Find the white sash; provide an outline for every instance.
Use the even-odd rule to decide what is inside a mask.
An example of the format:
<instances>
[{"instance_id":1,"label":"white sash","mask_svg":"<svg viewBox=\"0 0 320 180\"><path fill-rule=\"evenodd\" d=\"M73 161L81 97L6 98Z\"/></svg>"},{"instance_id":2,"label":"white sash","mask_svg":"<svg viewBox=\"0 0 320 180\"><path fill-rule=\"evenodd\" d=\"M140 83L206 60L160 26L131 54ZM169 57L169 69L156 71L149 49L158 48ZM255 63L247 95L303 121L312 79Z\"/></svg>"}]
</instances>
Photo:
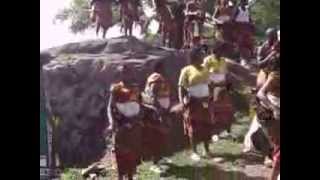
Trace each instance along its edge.
<instances>
[{"instance_id":1,"label":"white sash","mask_svg":"<svg viewBox=\"0 0 320 180\"><path fill-rule=\"evenodd\" d=\"M249 12L247 8L243 11L239 6L239 12L236 19L236 22L249 22Z\"/></svg>"},{"instance_id":2,"label":"white sash","mask_svg":"<svg viewBox=\"0 0 320 180\"><path fill-rule=\"evenodd\" d=\"M195 85L188 88L189 95L193 97L199 98L208 97L209 95L209 88L208 84L197 84L199 85Z\"/></svg>"},{"instance_id":3,"label":"white sash","mask_svg":"<svg viewBox=\"0 0 320 180\"><path fill-rule=\"evenodd\" d=\"M221 15L223 16L219 16L217 19L223 23L226 22L230 20L230 16L226 15Z\"/></svg>"},{"instance_id":4,"label":"white sash","mask_svg":"<svg viewBox=\"0 0 320 180\"><path fill-rule=\"evenodd\" d=\"M194 37L196 37L200 36L200 31L198 22L194 22Z\"/></svg>"},{"instance_id":5,"label":"white sash","mask_svg":"<svg viewBox=\"0 0 320 180\"><path fill-rule=\"evenodd\" d=\"M280 98L272 95L269 93L267 95L268 100L275 106L279 108L280 108Z\"/></svg>"},{"instance_id":6,"label":"white sash","mask_svg":"<svg viewBox=\"0 0 320 180\"><path fill-rule=\"evenodd\" d=\"M251 123L249 130L246 135L244 139L244 147L243 152L248 152L254 149L254 148L251 138L252 134L258 130L258 129L262 127L260 123L258 122L257 117L258 116L254 116L254 118L252 122Z\"/></svg>"},{"instance_id":7,"label":"white sash","mask_svg":"<svg viewBox=\"0 0 320 180\"><path fill-rule=\"evenodd\" d=\"M140 112L140 106L137 102L133 101L129 101L131 102L120 103L116 103L116 106L120 113L127 117L132 117L136 115Z\"/></svg>"},{"instance_id":8,"label":"white sash","mask_svg":"<svg viewBox=\"0 0 320 180\"><path fill-rule=\"evenodd\" d=\"M224 73L212 73L209 78L210 80L211 81L215 83L221 83L226 81L226 74Z\"/></svg>"},{"instance_id":9,"label":"white sash","mask_svg":"<svg viewBox=\"0 0 320 180\"><path fill-rule=\"evenodd\" d=\"M170 98L169 97L165 97L163 98L158 98L158 101L161 107L165 109L168 109L170 105Z\"/></svg>"}]
</instances>

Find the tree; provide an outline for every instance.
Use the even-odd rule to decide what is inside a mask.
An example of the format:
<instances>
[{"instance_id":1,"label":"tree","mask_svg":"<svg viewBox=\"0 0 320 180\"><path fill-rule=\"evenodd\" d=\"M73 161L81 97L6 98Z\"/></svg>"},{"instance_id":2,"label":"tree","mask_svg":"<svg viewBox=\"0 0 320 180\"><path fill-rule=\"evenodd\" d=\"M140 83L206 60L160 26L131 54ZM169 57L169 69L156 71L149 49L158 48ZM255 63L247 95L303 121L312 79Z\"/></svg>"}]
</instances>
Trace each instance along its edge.
<instances>
[{"instance_id":1,"label":"tree","mask_svg":"<svg viewBox=\"0 0 320 180\"><path fill-rule=\"evenodd\" d=\"M252 8L252 13L253 19L256 25L258 33L258 35L262 35L267 28L270 27L276 27L281 28L279 27L280 23L280 0L257 0L255 5Z\"/></svg>"}]
</instances>

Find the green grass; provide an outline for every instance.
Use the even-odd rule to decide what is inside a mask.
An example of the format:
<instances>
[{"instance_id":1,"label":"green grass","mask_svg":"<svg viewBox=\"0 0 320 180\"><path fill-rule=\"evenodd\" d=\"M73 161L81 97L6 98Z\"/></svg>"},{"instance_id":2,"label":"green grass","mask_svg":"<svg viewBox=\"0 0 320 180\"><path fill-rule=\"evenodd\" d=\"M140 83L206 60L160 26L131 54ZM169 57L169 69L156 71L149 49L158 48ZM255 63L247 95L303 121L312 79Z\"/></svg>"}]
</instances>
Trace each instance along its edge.
<instances>
[{"instance_id":1,"label":"green grass","mask_svg":"<svg viewBox=\"0 0 320 180\"><path fill-rule=\"evenodd\" d=\"M65 169L63 172L62 177L61 175L61 180L84 180L81 175L80 170L76 169Z\"/></svg>"},{"instance_id":2,"label":"green grass","mask_svg":"<svg viewBox=\"0 0 320 180\"><path fill-rule=\"evenodd\" d=\"M169 158L174 162L171 164L163 164L166 169L164 173L160 175L149 170L152 163L148 161L143 163L138 167L137 174L138 180L160 180L160 176L166 180L191 180L196 179L205 180L218 179L221 177L221 173L223 173L223 179L229 179L236 175L233 173L238 166L237 160L241 159L242 145L243 139L245 135L248 130L251 119L247 116L242 113L238 112L236 115L237 122L233 124L232 129L232 134L235 138L235 141L230 138L226 139L221 139L217 142L210 144L210 149L213 153L215 157L219 157L223 158L223 170L219 170L217 165L212 158L202 158L200 162L194 162L189 158L190 151L186 149L186 150L176 153ZM62 178L62 180L82 180L80 175L79 170L73 169L69 169L64 171ZM117 174L115 170L107 171L105 175L98 180L110 180L117 179ZM198 148L200 155L204 150L203 145L199 143Z\"/></svg>"}]
</instances>

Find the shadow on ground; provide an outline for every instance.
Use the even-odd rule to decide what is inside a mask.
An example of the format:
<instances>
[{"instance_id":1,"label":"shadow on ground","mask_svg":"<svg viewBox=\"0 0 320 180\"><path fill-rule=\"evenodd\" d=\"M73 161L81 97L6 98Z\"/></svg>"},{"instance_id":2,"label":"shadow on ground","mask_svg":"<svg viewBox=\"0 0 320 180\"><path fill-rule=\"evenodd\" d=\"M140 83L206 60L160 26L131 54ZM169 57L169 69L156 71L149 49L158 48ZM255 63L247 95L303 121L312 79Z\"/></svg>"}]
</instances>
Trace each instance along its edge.
<instances>
[{"instance_id":1,"label":"shadow on ground","mask_svg":"<svg viewBox=\"0 0 320 180\"><path fill-rule=\"evenodd\" d=\"M264 180L267 178L261 177L250 177L243 173L243 172L235 170L226 170L211 164L199 165L184 165L180 166L173 164L168 164L168 169L160 176L166 179L174 179L195 180Z\"/></svg>"}]
</instances>

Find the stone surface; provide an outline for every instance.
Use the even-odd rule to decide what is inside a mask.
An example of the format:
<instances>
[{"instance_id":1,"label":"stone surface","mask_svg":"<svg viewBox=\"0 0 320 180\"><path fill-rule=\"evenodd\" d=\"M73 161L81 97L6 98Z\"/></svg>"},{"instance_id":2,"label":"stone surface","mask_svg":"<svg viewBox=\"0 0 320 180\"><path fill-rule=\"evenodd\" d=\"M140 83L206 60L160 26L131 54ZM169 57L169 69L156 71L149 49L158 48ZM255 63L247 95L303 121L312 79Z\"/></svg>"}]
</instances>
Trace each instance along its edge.
<instances>
[{"instance_id":1,"label":"stone surface","mask_svg":"<svg viewBox=\"0 0 320 180\"><path fill-rule=\"evenodd\" d=\"M60 119L57 129L57 135L58 149L62 163L67 164L86 164L98 158L100 153L104 152L104 138L102 134L108 122L106 115L106 99L109 95L108 90L111 84L119 75L116 67L125 63L129 68L131 72L126 72L129 80L139 84L141 88L143 88L146 78L152 72L154 64L160 61L164 62L166 69L164 74L169 80L171 85L175 88L180 70L186 63L183 53L180 53L173 50L154 47L140 41L134 38L127 38L121 37L108 40L87 41L78 43L72 43L59 47L50 49L40 53L40 61L42 66L41 77L40 81L46 95L46 101L50 104L53 114Z\"/></svg>"},{"instance_id":2,"label":"stone surface","mask_svg":"<svg viewBox=\"0 0 320 180\"><path fill-rule=\"evenodd\" d=\"M154 66L157 62L162 61L166 68L163 74L169 81L173 89L173 100L177 100L176 92L178 79L181 68L186 65L188 61L188 51L155 47L134 38L119 37L107 40L94 40L68 44L58 47L49 49L40 53L40 83L45 95L45 99L51 107L53 115L59 117L55 130L56 145L63 165L75 165L87 167L87 165L99 159L105 151L105 137L103 137L103 133L108 122L106 115L106 100L109 95L108 90L112 82L119 77L117 67L124 64L128 66L130 71L126 72L130 81L138 83L141 89L144 88L144 84L148 75L152 72ZM243 77L248 79L249 73L236 64L230 63L237 81L243 81ZM239 72L245 75L239 76Z\"/></svg>"}]
</instances>

